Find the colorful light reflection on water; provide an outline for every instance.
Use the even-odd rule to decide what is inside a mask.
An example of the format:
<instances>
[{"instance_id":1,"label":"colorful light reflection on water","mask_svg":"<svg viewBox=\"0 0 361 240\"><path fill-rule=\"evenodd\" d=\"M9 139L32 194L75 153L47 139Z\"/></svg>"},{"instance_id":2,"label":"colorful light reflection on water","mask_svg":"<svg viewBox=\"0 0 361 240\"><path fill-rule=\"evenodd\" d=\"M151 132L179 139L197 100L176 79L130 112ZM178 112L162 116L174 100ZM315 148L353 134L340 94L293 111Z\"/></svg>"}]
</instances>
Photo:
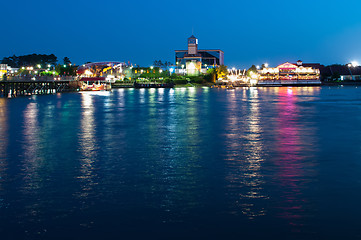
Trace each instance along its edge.
<instances>
[{"instance_id":1,"label":"colorful light reflection on water","mask_svg":"<svg viewBox=\"0 0 361 240\"><path fill-rule=\"evenodd\" d=\"M0 100L0 239L69 239L73 238L102 239L124 238L129 239L266 239L360 239L360 220L361 180L360 148L361 132L361 97L359 88L333 88L308 87L302 88L242 88L231 90L200 88L153 89L122 89L101 93L73 93Z\"/></svg>"}]
</instances>

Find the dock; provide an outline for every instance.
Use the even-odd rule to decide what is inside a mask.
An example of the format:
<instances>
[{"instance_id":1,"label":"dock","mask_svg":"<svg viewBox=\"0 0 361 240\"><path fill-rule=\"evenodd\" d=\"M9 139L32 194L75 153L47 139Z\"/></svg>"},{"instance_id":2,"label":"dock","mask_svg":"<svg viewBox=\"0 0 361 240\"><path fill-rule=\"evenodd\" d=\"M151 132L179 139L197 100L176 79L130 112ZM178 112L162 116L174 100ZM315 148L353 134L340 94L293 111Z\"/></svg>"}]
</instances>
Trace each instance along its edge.
<instances>
[{"instance_id":1,"label":"dock","mask_svg":"<svg viewBox=\"0 0 361 240\"><path fill-rule=\"evenodd\" d=\"M78 82L73 77L55 78L57 79L51 78L44 78L40 77L36 79L32 78L28 78L26 77L22 78L16 77L18 78L11 78L6 80L0 81L0 97L6 97L11 98L19 96L36 95L52 94L61 92L65 92L74 91L78 90Z\"/></svg>"}]
</instances>

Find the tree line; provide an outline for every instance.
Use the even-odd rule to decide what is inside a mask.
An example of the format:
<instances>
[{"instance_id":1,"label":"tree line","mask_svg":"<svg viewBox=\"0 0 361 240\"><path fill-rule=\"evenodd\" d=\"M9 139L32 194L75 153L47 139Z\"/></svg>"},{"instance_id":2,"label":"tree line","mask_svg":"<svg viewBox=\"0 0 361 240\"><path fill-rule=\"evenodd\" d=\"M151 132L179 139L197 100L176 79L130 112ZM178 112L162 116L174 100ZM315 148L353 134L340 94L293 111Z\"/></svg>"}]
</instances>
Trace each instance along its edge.
<instances>
[{"instance_id":1,"label":"tree line","mask_svg":"<svg viewBox=\"0 0 361 240\"><path fill-rule=\"evenodd\" d=\"M57 57L53 54L48 55L46 54L31 54L27 55L19 56L14 55L9 57L4 57L1 62L2 64L6 64L14 68L19 68L23 66L33 66L38 64L45 65L45 64L56 65L58 60L57 61Z\"/></svg>"},{"instance_id":2,"label":"tree line","mask_svg":"<svg viewBox=\"0 0 361 240\"><path fill-rule=\"evenodd\" d=\"M44 54L37 54L33 53L35 54L31 54L19 56L13 55L14 56L5 57L1 60L1 64L6 64L12 67L13 68L19 68L25 66L35 66L39 64L43 66L50 65L54 66L57 65L58 61L57 57L53 54L48 54L50 55ZM68 57L64 57L63 61L63 65L64 64L68 65L72 63Z\"/></svg>"}]
</instances>

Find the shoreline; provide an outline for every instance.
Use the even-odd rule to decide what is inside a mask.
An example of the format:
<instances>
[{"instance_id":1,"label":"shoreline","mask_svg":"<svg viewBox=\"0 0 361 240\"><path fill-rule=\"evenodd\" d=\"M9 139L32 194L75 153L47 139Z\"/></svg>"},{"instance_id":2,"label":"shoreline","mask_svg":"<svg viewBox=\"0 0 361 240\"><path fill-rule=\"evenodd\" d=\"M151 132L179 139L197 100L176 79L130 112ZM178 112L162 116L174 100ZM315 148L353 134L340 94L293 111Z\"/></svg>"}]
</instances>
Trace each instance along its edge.
<instances>
[{"instance_id":1,"label":"shoreline","mask_svg":"<svg viewBox=\"0 0 361 240\"><path fill-rule=\"evenodd\" d=\"M234 86L234 88L253 87L304 87L312 87L333 86L361 86L361 81L359 82L321 82L321 84L316 85L298 84L300 85L293 84L295 85L258 85L252 86L248 84L249 85L246 84L238 86ZM175 85L174 88L194 87L199 88L206 87L213 88L225 89L227 88L215 87L214 86L214 84L178 84L180 85ZM112 89L130 88L134 88L134 86L130 85L112 85Z\"/></svg>"}]
</instances>

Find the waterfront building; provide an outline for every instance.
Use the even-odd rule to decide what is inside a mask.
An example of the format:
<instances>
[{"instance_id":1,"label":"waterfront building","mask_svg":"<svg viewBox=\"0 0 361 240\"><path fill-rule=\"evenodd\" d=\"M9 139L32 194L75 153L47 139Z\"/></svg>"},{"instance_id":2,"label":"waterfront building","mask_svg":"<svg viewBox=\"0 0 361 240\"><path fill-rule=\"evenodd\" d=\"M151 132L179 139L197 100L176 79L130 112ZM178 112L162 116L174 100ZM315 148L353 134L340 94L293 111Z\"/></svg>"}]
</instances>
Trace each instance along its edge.
<instances>
[{"instance_id":1,"label":"waterfront building","mask_svg":"<svg viewBox=\"0 0 361 240\"><path fill-rule=\"evenodd\" d=\"M202 50L198 49L198 39L193 35L188 38L188 50L175 50L176 73L181 74L193 75L197 75L200 73L205 73L209 67L216 67L224 64L224 52L218 49L212 50Z\"/></svg>"},{"instance_id":2,"label":"waterfront building","mask_svg":"<svg viewBox=\"0 0 361 240\"><path fill-rule=\"evenodd\" d=\"M85 77L104 77L109 82L113 82L116 80L123 79L124 77L124 70L127 66L127 64L123 62L107 61L103 62L97 62L89 63L79 66L78 71L77 69L77 74L80 78Z\"/></svg>"},{"instance_id":3,"label":"waterfront building","mask_svg":"<svg viewBox=\"0 0 361 240\"><path fill-rule=\"evenodd\" d=\"M3 75L7 74L8 67L7 64L0 64L0 79L4 78L3 77Z\"/></svg>"},{"instance_id":4,"label":"waterfront building","mask_svg":"<svg viewBox=\"0 0 361 240\"><path fill-rule=\"evenodd\" d=\"M301 61L297 61L297 63L295 64L287 62L280 65L274 68L265 68L258 70L259 77L258 81L258 85L278 84L283 85L297 85L320 84L320 70L318 66L322 66L319 64L305 64Z\"/></svg>"}]
</instances>

